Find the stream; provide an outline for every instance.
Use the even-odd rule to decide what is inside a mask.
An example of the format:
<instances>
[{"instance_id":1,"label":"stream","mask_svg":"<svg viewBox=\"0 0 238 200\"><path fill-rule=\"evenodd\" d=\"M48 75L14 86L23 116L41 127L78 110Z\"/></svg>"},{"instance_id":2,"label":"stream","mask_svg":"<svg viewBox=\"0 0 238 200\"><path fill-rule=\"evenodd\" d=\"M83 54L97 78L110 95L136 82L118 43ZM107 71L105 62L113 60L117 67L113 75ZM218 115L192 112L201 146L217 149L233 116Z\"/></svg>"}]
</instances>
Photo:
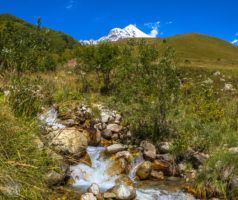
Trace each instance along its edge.
<instances>
[{"instance_id":1,"label":"stream","mask_svg":"<svg viewBox=\"0 0 238 200\"><path fill-rule=\"evenodd\" d=\"M75 182L73 186L83 192L86 192L87 188L89 188L95 182L100 188L101 192L105 192L114 186L115 186L115 182L118 176L111 176L106 172L109 168L113 161L104 156L101 156L105 148L103 147L88 147L87 150L92 162L92 168L84 164L80 164L75 166L71 166L72 175L71 175ZM172 186L171 187L167 185L166 188L169 190L160 189L160 182L152 182L152 181L140 184L140 183L135 181L135 185L137 186L136 191L136 199L139 200L192 200L194 199L191 195L184 193L176 187ZM132 163L132 168L128 174L128 175L133 181L135 177L135 173L137 166L144 160L140 156L133 159Z\"/></svg>"}]
</instances>

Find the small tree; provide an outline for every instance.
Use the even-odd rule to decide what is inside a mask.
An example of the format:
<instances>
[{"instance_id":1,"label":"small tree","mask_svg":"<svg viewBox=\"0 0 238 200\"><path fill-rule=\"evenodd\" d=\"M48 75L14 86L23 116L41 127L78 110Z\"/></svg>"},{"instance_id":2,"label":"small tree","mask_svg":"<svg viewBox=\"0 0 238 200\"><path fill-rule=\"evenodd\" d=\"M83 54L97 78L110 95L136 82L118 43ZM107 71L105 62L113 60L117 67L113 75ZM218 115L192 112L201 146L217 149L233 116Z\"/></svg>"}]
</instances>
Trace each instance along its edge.
<instances>
[{"instance_id":1,"label":"small tree","mask_svg":"<svg viewBox=\"0 0 238 200\"><path fill-rule=\"evenodd\" d=\"M127 106L125 112L129 114L129 122L139 134L136 135L146 138L150 137L155 140L155 139L164 135L168 131L167 115L174 104L179 90L179 82L173 60L173 53L172 49L168 48L163 55L159 57L159 53L155 45L148 45L142 40L135 48L133 54L135 57L125 73L125 77L120 90L120 99L122 99ZM131 76L127 77L128 73Z\"/></svg>"},{"instance_id":2,"label":"small tree","mask_svg":"<svg viewBox=\"0 0 238 200\"><path fill-rule=\"evenodd\" d=\"M99 43L96 49L95 55L97 68L99 70L103 77L103 87L101 88L101 92L104 93L108 93L111 88L111 76L112 72L116 67L119 63L120 59L119 61L120 52L119 49L116 44L105 42L101 42L103 43Z\"/></svg>"},{"instance_id":3,"label":"small tree","mask_svg":"<svg viewBox=\"0 0 238 200\"><path fill-rule=\"evenodd\" d=\"M101 92L103 93L107 93L110 91L111 87L111 76L113 71L119 63L120 51L116 44L111 43L107 42L102 42L97 45L91 45L85 46L80 49L78 53L79 56L78 61L79 59L79 64L78 68L81 74L89 74L89 72L95 72L97 75L98 81L102 82L103 86L101 88ZM85 78L84 81L86 80Z\"/></svg>"}]
</instances>

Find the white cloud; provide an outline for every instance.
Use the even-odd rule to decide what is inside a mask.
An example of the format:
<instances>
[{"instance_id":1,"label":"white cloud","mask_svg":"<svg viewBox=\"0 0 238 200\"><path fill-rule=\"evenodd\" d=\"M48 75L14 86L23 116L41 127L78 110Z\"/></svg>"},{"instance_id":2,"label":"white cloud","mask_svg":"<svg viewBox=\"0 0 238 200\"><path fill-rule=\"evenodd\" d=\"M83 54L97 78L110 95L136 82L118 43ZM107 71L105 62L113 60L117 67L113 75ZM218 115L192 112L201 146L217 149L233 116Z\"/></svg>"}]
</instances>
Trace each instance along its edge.
<instances>
[{"instance_id":1,"label":"white cloud","mask_svg":"<svg viewBox=\"0 0 238 200\"><path fill-rule=\"evenodd\" d=\"M157 29L156 27L156 29L152 29L149 35L153 37L157 37L158 33L159 33Z\"/></svg>"},{"instance_id":2,"label":"white cloud","mask_svg":"<svg viewBox=\"0 0 238 200\"><path fill-rule=\"evenodd\" d=\"M238 44L238 39L235 39L230 43L234 44Z\"/></svg>"},{"instance_id":3,"label":"white cloud","mask_svg":"<svg viewBox=\"0 0 238 200\"><path fill-rule=\"evenodd\" d=\"M75 3L75 0L70 0L68 4L65 8L68 9L74 8L73 7Z\"/></svg>"},{"instance_id":4,"label":"white cloud","mask_svg":"<svg viewBox=\"0 0 238 200\"><path fill-rule=\"evenodd\" d=\"M158 22L153 22L145 23L144 25L152 29L150 33L151 36L153 37L157 37L159 33L160 21L156 21Z\"/></svg>"}]
</instances>

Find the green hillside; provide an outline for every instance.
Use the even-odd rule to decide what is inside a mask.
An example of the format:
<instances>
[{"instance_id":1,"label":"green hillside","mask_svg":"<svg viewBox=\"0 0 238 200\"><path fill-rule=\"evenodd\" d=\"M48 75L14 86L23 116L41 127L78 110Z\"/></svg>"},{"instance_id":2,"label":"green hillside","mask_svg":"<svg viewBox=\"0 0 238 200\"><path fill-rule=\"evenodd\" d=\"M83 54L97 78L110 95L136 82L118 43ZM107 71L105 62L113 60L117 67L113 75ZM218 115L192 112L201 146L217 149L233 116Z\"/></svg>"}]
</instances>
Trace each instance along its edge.
<instances>
[{"instance_id":1,"label":"green hillside","mask_svg":"<svg viewBox=\"0 0 238 200\"><path fill-rule=\"evenodd\" d=\"M178 35L163 39L159 39L159 47L164 43L174 48L176 52L176 56L181 63L190 64L190 65L207 66L217 65L226 67L227 66L238 66L238 47L226 41L211 36L195 33L190 33L186 34Z\"/></svg>"},{"instance_id":2,"label":"green hillside","mask_svg":"<svg viewBox=\"0 0 238 200\"><path fill-rule=\"evenodd\" d=\"M50 45L53 52L62 52L66 49L71 49L75 47L78 43L76 40L69 36L61 32L55 31L51 29L42 27L41 31L42 33L47 36L50 42ZM31 24L27 22L12 15L8 14L0 14L0 31L2 31L9 23L11 24L16 28L23 32L30 32L34 35L37 29L37 26Z\"/></svg>"}]
</instances>

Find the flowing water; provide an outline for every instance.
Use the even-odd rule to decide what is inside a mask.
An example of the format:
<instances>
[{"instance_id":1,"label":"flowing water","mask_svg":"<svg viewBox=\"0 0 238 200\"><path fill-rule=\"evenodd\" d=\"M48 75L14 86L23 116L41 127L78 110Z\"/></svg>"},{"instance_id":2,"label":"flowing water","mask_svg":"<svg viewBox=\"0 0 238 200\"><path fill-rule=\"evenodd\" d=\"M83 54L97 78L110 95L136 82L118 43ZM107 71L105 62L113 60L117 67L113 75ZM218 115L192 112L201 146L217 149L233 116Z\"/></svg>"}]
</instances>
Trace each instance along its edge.
<instances>
[{"instance_id":1,"label":"flowing water","mask_svg":"<svg viewBox=\"0 0 238 200\"><path fill-rule=\"evenodd\" d=\"M88 147L87 150L92 162L92 167L90 167L84 164L80 164L76 166L72 166L71 169L72 173L71 175L75 181L75 182L74 186L83 190L87 189L89 187L94 183L95 183L100 186L101 191L104 192L111 188L115 185L115 180L119 177L115 176L112 176L108 175L107 170L112 163L109 159L106 159L99 155L106 149L103 147Z\"/></svg>"},{"instance_id":2,"label":"flowing water","mask_svg":"<svg viewBox=\"0 0 238 200\"><path fill-rule=\"evenodd\" d=\"M80 189L83 193L88 188L94 183L98 184L102 193L115 186L115 182L118 177L116 176L111 176L107 173L107 169L109 168L113 161L101 155L105 148L103 147L88 147L87 151L91 159L92 163L92 168L84 164L80 164L76 166L71 167L72 174L71 175L75 182L74 187ZM138 185L136 191L137 196L136 199L139 200L195 200L191 195L186 194L179 190L174 192L164 190L160 188L158 184L154 184L154 185L150 187L148 183L146 187L140 186L135 182L136 185ZM134 180L137 166L143 161L142 156L137 156L132 162L132 168L128 175L132 180Z\"/></svg>"}]
</instances>

